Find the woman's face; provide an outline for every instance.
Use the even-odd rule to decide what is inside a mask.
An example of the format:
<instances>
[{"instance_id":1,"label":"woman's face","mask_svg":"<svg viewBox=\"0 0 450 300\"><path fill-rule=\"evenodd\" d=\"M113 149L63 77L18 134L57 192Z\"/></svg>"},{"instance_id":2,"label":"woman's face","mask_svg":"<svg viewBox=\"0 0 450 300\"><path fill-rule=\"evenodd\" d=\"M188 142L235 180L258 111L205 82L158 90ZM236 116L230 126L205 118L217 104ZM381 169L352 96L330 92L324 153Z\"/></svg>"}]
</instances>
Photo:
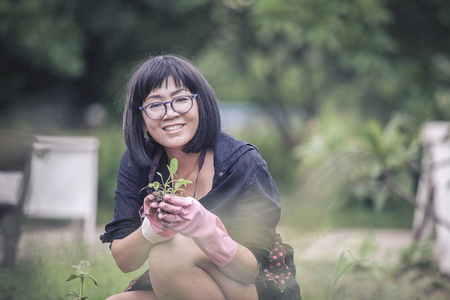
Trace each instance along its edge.
<instances>
[{"instance_id":1,"label":"woman's face","mask_svg":"<svg viewBox=\"0 0 450 300\"><path fill-rule=\"evenodd\" d=\"M194 97L192 109L186 113L180 114L174 111L169 103L166 106L167 111L164 117L158 120L153 120L147 117L143 111L142 116L144 121L143 128L144 131L149 133L156 141L167 149L183 149L189 141L193 138L197 131L199 124L199 118L197 101ZM151 91L141 106L145 106L153 102L167 102L178 96L187 95L192 95L192 93L187 89L183 87L177 87L172 77L169 77L166 82L162 84L161 88Z\"/></svg>"}]
</instances>

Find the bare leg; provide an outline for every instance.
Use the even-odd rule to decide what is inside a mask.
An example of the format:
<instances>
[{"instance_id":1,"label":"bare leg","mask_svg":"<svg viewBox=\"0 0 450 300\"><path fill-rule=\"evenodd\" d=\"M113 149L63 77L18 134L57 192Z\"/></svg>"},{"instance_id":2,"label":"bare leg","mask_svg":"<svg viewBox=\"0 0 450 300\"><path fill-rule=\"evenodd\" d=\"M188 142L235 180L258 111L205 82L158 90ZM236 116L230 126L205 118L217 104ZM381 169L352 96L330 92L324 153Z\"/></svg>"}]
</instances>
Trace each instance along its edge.
<instances>
[{"instance_id":1,"label":"bare leg","mask_svg":"<svg viewBox=\"0 0 450 300\"><path fill-rule=\"evenodd\" d=\"M110 296L105 300L153 300L157 300L156 296L155 295L152 291L128 291L130 292L126 292Z\"/></svg>"},{"instance_id":2,"label":"bare leg","mask_svg":"<svg viewBox=\"0 0 450 300\"><path fill-rule=\"evenodd\" d=\"M219 286L224 294L227 300L257 300L258 298L255 284L248 285L244 285L240 282L233 280L229 277L222 273L220 269L213 263L209 259L203 260L197 262L196 265L200 268L206 271L215 281Z\"/></svg>"},{"instance_id":3,"label":"bare leg","mask_svg":"<svg viewBox=\"0 0 450 300\"><path fill-rule=\"evenodd\" d=\"M149 255L149 272L152 284L155 294L159 300L173 299L205 299L212 300L216 299L225 300L232 300L236 299L243 300L258 300L255 284L245 285L233 280L220 271L218 267L210 261L198 247L193 240L178 234L175 238L167 242L159 244L153 247Z\"/></svg>"}]
</instances>

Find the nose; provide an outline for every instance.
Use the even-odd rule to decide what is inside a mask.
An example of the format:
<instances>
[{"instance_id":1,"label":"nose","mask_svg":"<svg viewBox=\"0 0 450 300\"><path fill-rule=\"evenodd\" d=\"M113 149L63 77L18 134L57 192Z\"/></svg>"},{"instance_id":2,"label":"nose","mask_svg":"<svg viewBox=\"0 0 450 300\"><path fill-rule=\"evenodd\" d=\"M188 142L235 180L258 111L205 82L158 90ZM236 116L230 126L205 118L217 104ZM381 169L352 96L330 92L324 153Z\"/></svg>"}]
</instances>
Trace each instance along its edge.
<instances>
[{"instance_id":1,"label":"nose","mask_svg":"<svg viewBox=\"0 0 450 300\"><path fill-rule=\"evenodd\" d=\"M170 102L166 103L165 102L166 112L166 113L163 118L166 119L168 119L176 117L178 115L180 115L175 111L174 111Z\"/></svg>"}]
</instances>

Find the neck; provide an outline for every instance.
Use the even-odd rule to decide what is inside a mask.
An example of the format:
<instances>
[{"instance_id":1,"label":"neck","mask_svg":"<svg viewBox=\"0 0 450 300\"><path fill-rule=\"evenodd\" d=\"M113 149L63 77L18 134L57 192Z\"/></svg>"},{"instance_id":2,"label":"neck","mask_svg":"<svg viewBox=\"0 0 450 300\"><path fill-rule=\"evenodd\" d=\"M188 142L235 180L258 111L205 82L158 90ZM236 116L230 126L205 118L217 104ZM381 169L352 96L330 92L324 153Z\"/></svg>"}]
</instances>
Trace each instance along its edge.
<instances>
[{"instance_id":1,"label":"neck","mask_svg":"<svg viewBox=\"0 0 450 300\"><path fill-rule=\"evenodd\" d=\"M180 149L171 149L165 148L165 151L168 157L169 161L174 158L177 158L178 160L182 160L186 157L193 154L194 153L188 153L190 154L185 153Z\"/></svg>"},{"instance_id":2,"label":"neck","mask_svg":"<svg viewBox=\"0 0 450 300\"><path fill-rule=\"evenodd\" d=\"M175 175L176 177L181 178L187 179L187 177L193 173L193 171L198 169L198 162L200 154L200 152L196 153L185 153L181 151L179 152L174 153L173 151L169 151L165 150L168 156L169 162L170 164L171 159L176 158L178 161L178 169Z\"/></svg>"}]
</instances>

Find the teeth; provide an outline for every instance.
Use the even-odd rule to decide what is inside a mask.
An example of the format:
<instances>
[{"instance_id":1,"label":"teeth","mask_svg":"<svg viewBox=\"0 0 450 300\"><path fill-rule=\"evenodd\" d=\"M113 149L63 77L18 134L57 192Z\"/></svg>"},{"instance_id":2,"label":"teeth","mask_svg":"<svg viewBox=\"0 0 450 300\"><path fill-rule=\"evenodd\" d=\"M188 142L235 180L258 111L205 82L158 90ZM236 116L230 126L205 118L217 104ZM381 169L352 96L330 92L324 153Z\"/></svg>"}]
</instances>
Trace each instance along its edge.
<instances>
[{"instance_id":1,"label":"teeth","mask_svg":"<svg viewBox=\"0 0 450 300\"><path fill-rule=\"evenodd\" d=\"M180 128L184 125L172 125L174 126L169 126L164 128L164 130L168 131L173 130L175 130Z\"/></svg>"}]
</instances>

